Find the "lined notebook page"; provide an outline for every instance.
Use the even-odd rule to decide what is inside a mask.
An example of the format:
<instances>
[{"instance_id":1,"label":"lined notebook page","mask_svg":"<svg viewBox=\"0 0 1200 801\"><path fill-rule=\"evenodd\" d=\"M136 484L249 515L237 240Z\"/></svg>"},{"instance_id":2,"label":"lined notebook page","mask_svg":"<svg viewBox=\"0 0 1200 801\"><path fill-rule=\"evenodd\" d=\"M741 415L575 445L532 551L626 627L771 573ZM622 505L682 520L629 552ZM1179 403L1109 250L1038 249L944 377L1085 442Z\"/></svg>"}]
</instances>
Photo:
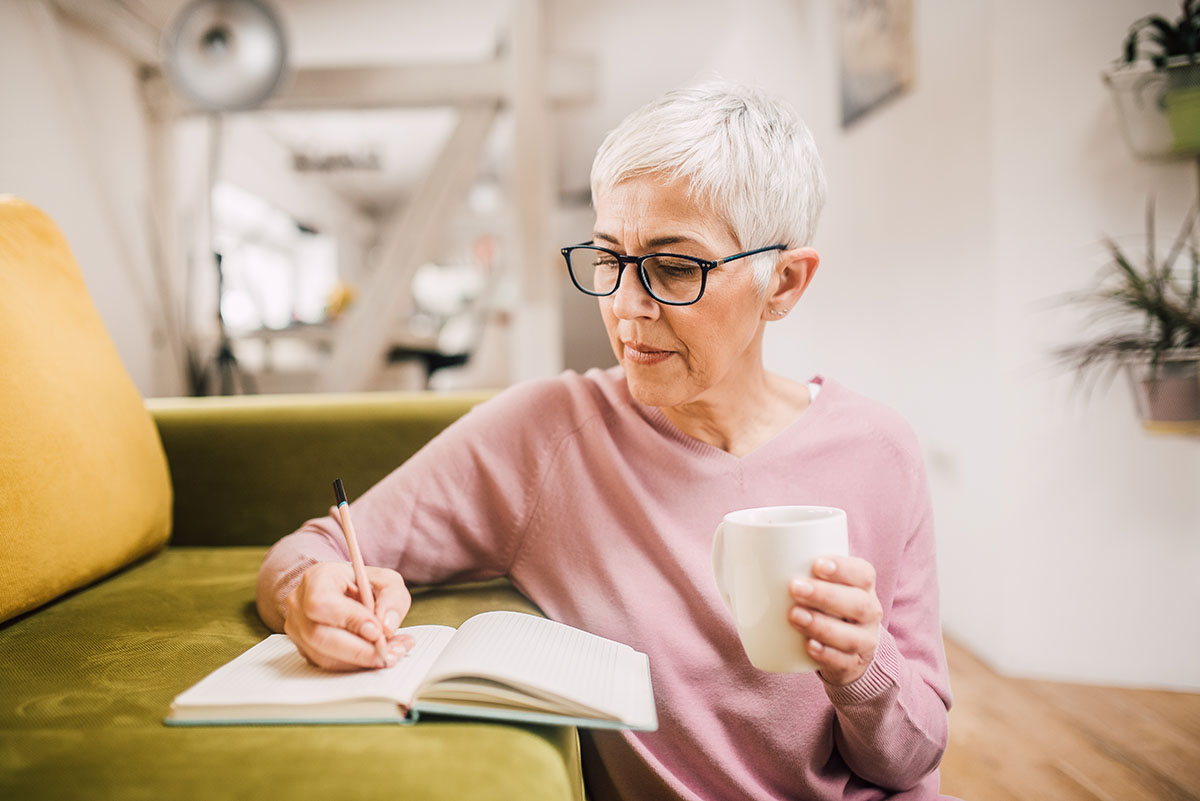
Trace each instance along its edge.
<instances>
[{"instance_id":1,"label":"lined notebook page","mask_svg":"<svg viewBox=\"0 0 1200 801\"><path fill-rule=\"evenodd\" d=\"M426 683L464 675L491 678L520 685L530 685L621 719L634 717L633 703L646 697L637 687L644 682L646 658L628 646L561 624L526 614L500 611L480 614L466 621L433 666Z\"/></svg>"},{"instance_id":2,"label":"lined notebook page","mask_svg":"<svg viewBox=\"0 0 1200 801\"><path fill-rule=\"evenodd\" d=\"M273 634L176 697L175 704L179 706L194 706L256 704L294 705L371 698L386 698L408 708L425 674L454 634L454 629L441 626L418 626L403 629L415 638L414 648L392 668L345 673L327 671L312 665L301 655L287 635Z\"/></svg>"}]
</instances>

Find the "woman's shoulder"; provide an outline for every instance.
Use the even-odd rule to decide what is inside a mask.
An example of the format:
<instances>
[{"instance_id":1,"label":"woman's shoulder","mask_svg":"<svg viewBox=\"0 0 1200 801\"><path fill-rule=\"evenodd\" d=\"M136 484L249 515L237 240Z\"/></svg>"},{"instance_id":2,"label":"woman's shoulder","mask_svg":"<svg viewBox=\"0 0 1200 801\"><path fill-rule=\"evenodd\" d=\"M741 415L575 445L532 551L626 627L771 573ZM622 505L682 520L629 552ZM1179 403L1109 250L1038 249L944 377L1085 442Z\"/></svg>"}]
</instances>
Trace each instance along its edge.
<instances>
[{"instance_id":1,"label":"woman's shoulder","mask_svg":"<svg viewBox=\"0 0 1200 801\"><path fill-rule=\"evenodd\" d=\"M863 438L866 442L883 445L914 466L923 464L920 443L915 431L906 418L892 406L853 389L838 381L820 375L813 380L821 385L815 404L825 403L825 429L840 438Z\"/></svg>"},{"instance_id":2,"label":"woman's shoulder","mask_svg":"<svg viewBox=\"0 0 1200 801\"><path fill-rule=\"evenodd\" d=\"M475 417L487 417L493 422L520 423L524 425L534 425L543 430L565 427L576 427L591 418L610 415L630 407L629 396L620 368L601 369L593 368L582 374L572 371L565 371L558 376L524 381L507 388L475 408L472 413Z\"/></svg>"}]
</instances>

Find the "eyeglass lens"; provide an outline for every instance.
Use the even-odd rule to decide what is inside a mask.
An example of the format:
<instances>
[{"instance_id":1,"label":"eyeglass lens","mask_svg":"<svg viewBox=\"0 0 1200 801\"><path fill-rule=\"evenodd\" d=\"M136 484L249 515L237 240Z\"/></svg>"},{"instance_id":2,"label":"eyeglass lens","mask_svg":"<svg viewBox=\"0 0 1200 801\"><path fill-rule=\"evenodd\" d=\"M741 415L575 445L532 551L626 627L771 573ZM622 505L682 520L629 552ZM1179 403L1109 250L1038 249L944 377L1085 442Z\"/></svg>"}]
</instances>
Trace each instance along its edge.
<instances>
[{"instance_id":1,"label":"eyeglass lens","mask_svg":"<svg viewBox=\"0 0 1200 801\"><path fill-rule=\"evenodd\" d=\"M703 270L699 264L686 258L667 256L653 256L644 260L643 265L651 293L657 299L669 302L690 302L698 299L703 283ZM621 271L617 259L609 253L588 248L581 248L570 252L569 265L574 279L584 291L603 295L613 290ZM628 264L627 269L636 270L636 265Z\"/></svg>"}]
</instances>

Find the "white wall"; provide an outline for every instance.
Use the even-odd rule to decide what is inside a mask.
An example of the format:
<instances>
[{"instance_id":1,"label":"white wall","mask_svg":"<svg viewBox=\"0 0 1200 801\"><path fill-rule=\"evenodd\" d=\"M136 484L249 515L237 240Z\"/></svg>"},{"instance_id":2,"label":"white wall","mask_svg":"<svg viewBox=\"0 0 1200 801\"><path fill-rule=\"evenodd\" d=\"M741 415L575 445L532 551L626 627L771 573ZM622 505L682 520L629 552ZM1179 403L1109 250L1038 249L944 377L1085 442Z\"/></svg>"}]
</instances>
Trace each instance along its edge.
<instances>
[{"instance_id":1,"label":"white wall","mask_svg":"<svg viewBox=\"0 0 1200 801\"><path fill-rule=\"evenodd\" d=\"M147 183L146 131L132 62L71 25L59 26L45 6L35 0L6 0L0 4L0 88L0 192L16 194L38 206L58 223L73 251L93 299L138 389L145 394L154 393L168 357L148 251L150 222Z\"/></svg>"},{"instance_id":2,"label":"white wall","mask_svg":"<svg viewBox=\"0 0 1200 801\"><path fill-rule=\"evenodd\" d=\"M1146 195L1156 193L1164 223L1177 224L1197 188L1190 164L1138 164L1125 149L1098 73L1116 55L1129 22L1147 13L1177 14L1176 2L917 0L915 88L844 131L840 126L835 4L789 0L707 1L559 5L559 42L601 54L599 104L565 116L562 172L570 189L586 188L590 156L605 132L636 106L679 83L710 71L766 86L796 104L811 127L824 160L832 191L815 244L824 260L809 294L788 318L768 329L767 366L799 380L823 372L898 408L916 428L926 454L938 521L943 614L946 629L1002 671L1024 676L1200 689L1200 641L1189 618L1200 608L1200 440L1150 436L1139 429L1125 386L1084 400L1052 362L1049 351L1080 336L1078 315L1048 306L1048 298L1086 286L1100 266L1102 234L1137 237Z\"/></svg>"},{"instance_id":3,"label":"white wall","mask_svg":"<svg viewBox=\"0 0 1200 801\"><path fill-rule=\"evenodd\" d=\"M806 345L814 368L832 372L899 408L915 426L925 449L937 511L945 628L1000 669L1011 674L1123 684L1200 688L1200 638L1183 634L1180 615L1200 610L1200 585L1192 580L1200 561L1200 441L1150 436L1139 429L1124 385L1086 401L1049 356L1054 347L1080 338L1079 315L1055 306L1049 299L1089 285L1101 263L1101 234L1138 235L1146 194L1156 193L1164 220L1176 225L1197 189L1190 164L1152 166L1136 162L1125 149L1099 72L1118 52L1128 23L1150 11L1175 12L1175 3L1008 2L970 3L928 0L917 4L917 85L912 93L845 132L836 131L836 97L829 93L813 121L834 191L819 242L826 269L798 317L779 327ZM828 51L812 73L828 87L835 85L835 47L809 40L813 49ZM791 346L784 335L772 340L767 359L786 372Z\"/></svg>"},{"instance_id":4,"label":"white wall","mask_svg":"<svg viewBox=\"0 0 1200 801\"><path fill-rule=\"evenodd\" d=\"M1114 112L1096 73L1119 49L1121 36L1130 21L1150 11L1176 16L1177 2L1037 3L1026 1L992 4L993 128L995 318L999 324L994 375L999 411L995 441L998 516L980 534L1006 540L1004 572L1018 583L991 581L993 593L1006 598L1002 646L987 651L1001 666L1013 672L1126 683L1200 687L1200 638L1194 617L1200 603L1200 440L1149 435L1137 427L1128 388L1119 384L1087 403L1072 393L1069 379L1044 369L1046 349L1079 336L1077 315L1036 312L1040 299L1089 284L1102 261L1098 240L1105 233L1124 238L1139 251L1145 197L1156 195L1164 240L1172 236L1197 191L1195 166L1186 162L1155 166L1136 162L1121 143ZM1030 65L1007 43L1020 39L1040 64ZM1061 31L1074 34L1064 47Z\"/></svg>"}]
</instances>

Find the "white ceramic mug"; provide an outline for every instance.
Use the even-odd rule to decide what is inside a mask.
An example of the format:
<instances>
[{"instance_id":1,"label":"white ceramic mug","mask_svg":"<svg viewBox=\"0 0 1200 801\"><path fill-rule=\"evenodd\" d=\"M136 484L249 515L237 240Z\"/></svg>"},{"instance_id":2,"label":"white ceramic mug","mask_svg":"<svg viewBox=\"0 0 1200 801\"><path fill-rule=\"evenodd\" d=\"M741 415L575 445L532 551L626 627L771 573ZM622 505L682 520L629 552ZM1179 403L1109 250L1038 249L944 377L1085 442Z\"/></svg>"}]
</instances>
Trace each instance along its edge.
<instances>
[{"instance_id":1,"label":"white ceramic mug","mask_svg":"<svg viewBox=\"0 0 1200 801\"><path fill-rule=\"evenodd\" d=\"M818 668L806 652L807 639L788 622L788 612L794 604L788 589L789 582L798 577L811 577L813 560L824 555L848 555L847 515L842 509L817 506L778 506L738 510L725 515L714 536L712 558L715 578L722 599L734 616L740 639L750 662L760 670L784 673L808 672Z\"/></svg>"}]
</instances>

